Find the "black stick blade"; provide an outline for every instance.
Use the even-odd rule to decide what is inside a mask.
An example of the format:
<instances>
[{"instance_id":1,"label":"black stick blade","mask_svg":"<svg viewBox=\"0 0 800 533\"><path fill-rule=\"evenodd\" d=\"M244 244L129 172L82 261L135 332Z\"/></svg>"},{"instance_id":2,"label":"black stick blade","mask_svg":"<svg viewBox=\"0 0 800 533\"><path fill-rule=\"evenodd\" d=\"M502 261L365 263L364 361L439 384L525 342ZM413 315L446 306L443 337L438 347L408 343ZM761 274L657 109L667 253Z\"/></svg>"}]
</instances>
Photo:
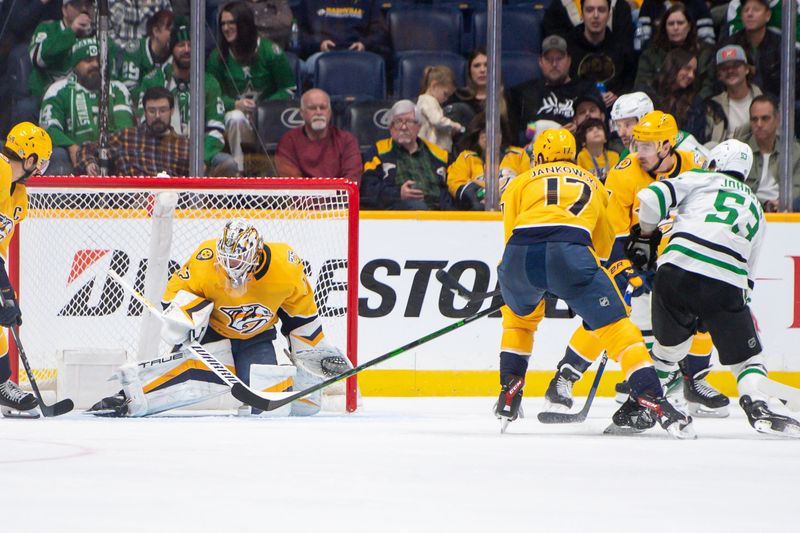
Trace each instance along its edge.
<instances>
[{"instance_id":1,"label":"black stick blade","mask_svg":"<svg viewBox=\"0 0 800 533\"><path fill-rule=\"evenodd\" d=\"M74 402L70 399L64 399L51 406L41 403L39 407L44 417L53 417L62 415L74 410Z\"/></svg>"}]
</instances>

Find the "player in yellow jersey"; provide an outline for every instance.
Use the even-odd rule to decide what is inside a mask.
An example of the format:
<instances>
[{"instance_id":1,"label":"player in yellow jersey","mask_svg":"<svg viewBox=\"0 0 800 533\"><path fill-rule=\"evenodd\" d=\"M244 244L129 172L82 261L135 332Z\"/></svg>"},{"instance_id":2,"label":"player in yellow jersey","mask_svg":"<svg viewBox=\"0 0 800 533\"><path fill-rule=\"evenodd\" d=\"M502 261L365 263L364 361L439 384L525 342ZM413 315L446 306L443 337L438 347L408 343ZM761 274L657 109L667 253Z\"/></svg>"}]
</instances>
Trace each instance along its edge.
<instances>
[{"instance_id":1,"label":"player in yellow jersey","mask_svg":"<svg viewBox=\"0 0 800 533\"><path fill-rule=\"evenodd\" d=\"M612 426L642 430L652 427L657 421L675 437L692 437L691 419L667 402L641 334L629 318L622 296L610 274L599 262L611 252L614 236L607 214L608 192L594 176L573 163L576 152L575 139L566 129L545 131L534 143L535 167L512 180L502 195L503 216L506 246L498 271L500 288L507 308L503 310L503 343L500 360L501 391L495 411L504 427L518 416L534 333L543 316L544 294L550 293L564 300L584 321L613 359L619 362L631 386L631 398L614 414Z\"/></svg>"},{"instance_id":2,"label":"player in yellow jersey","mask_svg":"<svg viewBox=\"0 0 800 533\"><path fill-rule=\"evenodd\" d=\"M41 128L29 122L16 124L10 131L0 154L0 264L0 290L6 303L5 307L0 308L0 325L7 328L21 324L21 312L16 300L16 296L7 274L5 263L7 259L8 247L16 227L27 215L28 198L24 183L30 176L45 173L52 153L52 143L48 134ZM22 413L37 408L38 402L32 394L21 391L11 379L11 368L8 353L8 341L4 330L0 327L0 410L4 416L20 416L33 417L38 415Z\"/></svg>"},{"instance_id":3,"label":"player in yellow jersey","mask_svg":"<svg viewBox=\"0 0 800 533\"><path fill-rule=\"evenodd\" d=\"M102 400L89 410L96 414L111 416L145 416L192 404L226 392L228 388L203 364L190 359L181 348L185 343L199 342L249 386L262 390L282 384L281 390L286 390L292 383L305 382L303 389L320 377L338 374L352 367L339 350L327 342L318 314L313 290L306 277L302 260L287 243L264 243L256 228L245 220L231 220L226 224L221 238L202 242L182 268L174 273L168 282L162 303L166 308L163 314L162 339L176 347L169 356L121 369L119 376L124 389L116 395ZM290 358L297 368L278 365L274 345L278 319L290 345ZM291 414L313 414L319 411L319 394L291 404Z\"/></svg>"},{"instance_id":4,"label":"player in yellow jersey","mask_svg":"<svg viewBox=\"0 0 800 533\"><path fill-rule=\"evenodd\" d=\"M633 129L632 153L628 155L610 172L605 184L610 194L608 213L616 239L609 263L609 270L625 269L624 242L638 221L639 201L637 193L654 182L700 167L704 161L701 155L674 149L678 133L677 124L671 115L657 110L644 115ZM705 379L710 369L711 339L706 333L696 335L687 359L681 365L682 374L659 375L669 386L669 392L676 390L683 380L685 397L693 414L704 416L727 416L729 400L709 385ZM603 351L596 335L580 326L570 339L564 358L558 363L558 369L545 394L547 401L544 410L554 412L569 410L572 406L572 386ZM631 318L641 331L649 348L653 344L649 290L646 284L633 292ZM627 383L618 384L618 401L624 402L628 395Z\"/></svg>"}]
</instances>

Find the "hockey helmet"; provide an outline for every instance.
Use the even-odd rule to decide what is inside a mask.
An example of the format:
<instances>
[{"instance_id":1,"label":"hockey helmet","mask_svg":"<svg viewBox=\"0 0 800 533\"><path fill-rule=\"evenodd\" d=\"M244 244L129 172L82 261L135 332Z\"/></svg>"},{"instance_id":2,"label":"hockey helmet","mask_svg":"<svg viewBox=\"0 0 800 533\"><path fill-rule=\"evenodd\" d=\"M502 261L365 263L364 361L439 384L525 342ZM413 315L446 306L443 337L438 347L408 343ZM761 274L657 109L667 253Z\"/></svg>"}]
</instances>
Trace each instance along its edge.
<instances>
[{"instance_id":1,"label":"hockey helmet","mask_svg":"<svg viewBox=\"0 0 800 533\"><path fill-rule=\"evenodd\" d=\"M654 106L652 100L648 97L646 93L640 91L622 95L616 100L611 109L611 117L612 121L616 121L628 118L634 118L639 121L646 114L654 111Z\"/></svg>"},{"instance_id":2,"label":"hockey helmet","mask_svg":"<svg viewBox=\"0 0 800 533\"><path fill-rule=\"evenodd\" d=\"M719 144L711 150L709 155L708 168L717 172L734 173L740 175L741 179L745 179L749 175L753 162L753 152L749 145L733 138Z\"/></svg>"},{"instance_id":3,"label":"hockey helmet","mask_svg":"<svg viewBox=\"0 0 800 533\"><path fill-rule=\"evenodd\" d=\"M576 156L576 142L574 136L566 129L561 128L559 129L548 129L538 135L533 145L533 154L534 164L539 164L560 161L573 161Z\"/></svg>"},{"instance_id":4,"label":"hockey helmet","mask_svg":"<svg viewBox=\"0 0 800 533\"><path fill-rule=\"evenodd\" d=\"M633 129L633 140L639 141L668 142L673 148L676 144L678 131L677 123L672 115L657 110L648 113L644 115Z\"/></svg>"},{"instance_id":5,"label":"hockey helmet","mask_svg":"<svg viewBox=\"0 0 800 533\"><path fill-rule=\"evenodd\" d=\"M52 153L52 142L48 133L40 127L30 122L23 122L14 126L8 134L6 140L5 147L23 160L35 154L37 158L35 165L35 174L42 174L47 170Z\"/></svg>"},{"instance_id":6,"label":"hockey helmet","mask_svg":"<svg viewBox=\"0 0 800 533\"><path fill-rule=\"evenodd\" d=\"M234 289L245 284L248 275L257 267L263 243L258 231L253 225L243 219L232 219L226 223L222 236L217 242L217 262L226 272Z\"/></svg>"}]
</instances>

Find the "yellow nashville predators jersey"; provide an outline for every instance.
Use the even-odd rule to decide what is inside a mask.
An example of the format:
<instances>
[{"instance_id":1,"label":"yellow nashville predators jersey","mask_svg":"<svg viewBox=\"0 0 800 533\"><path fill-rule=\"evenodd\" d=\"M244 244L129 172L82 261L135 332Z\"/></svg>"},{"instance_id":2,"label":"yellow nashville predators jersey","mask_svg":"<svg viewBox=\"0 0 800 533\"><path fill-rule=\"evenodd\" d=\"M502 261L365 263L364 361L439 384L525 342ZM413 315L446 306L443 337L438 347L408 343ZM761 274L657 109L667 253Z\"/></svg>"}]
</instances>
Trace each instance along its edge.
<instances>
[{"instance_id":1,"label":"yellow nashville predators jersey","mask_svg":"<svg viewBox=\"0 0 800 533\"><path fill-rule=\"evenodd\" d=\"M480 155L476 152L469 150L463 150L448 168L447 173L447 184L450 194L455 197L459 188L474 180L481 187L485 187L484 174L484 164ZM499 167L499 174L501 178L512 178L531 168L530 157L523 148L511 146L506 149Z\"/></svg>"},{"instance_id":2,"label":"yellow nashville predators jersey","mask_svg":"<svg viewBox=\"0 0 800 533\"><path fill-rule=\"evenodd\" d=\"M28 198L25 186L14 182L10 162L4 155L0 154L0 254L5 261L7 257L9 245L16 226L27 216Z\"/></svg>"},{"instance_id":3,"label":"yellow nashville predators jersey","mask_svg":"<svg viewBox=\"0 0 800 533\"><path fill-rule=\"evenodd\" d=\"M210 320L210 327L225 338L248 339L268 330L276 325L280 309L284 328L290 330L316 318L317 312L313 291L305 275L303 262L287 243L264 243L257 268L243 287L236 289L231 288L226 272L217 265L216 238L201 243L186 264L171 277L166 288L163 300L168 303L178 291L184 290L212 301L215 305Z\"/></svg>"},{"instance_id":4,"label":"yellow nashville predators jersey","mask_svg":"<svg viewBox=\"0 0 800 533\"><path fill-rule=\"evenodd\" d=\"M608 258L614 238L606 212L608 193L602 184L594 175L572 163L559 162L539 165L511 180L501 199L503 212L505 239L507 243L530 244L538 242L573 242L593 247L597 255L602 259Z\"/></svg>"},{"instance_id":5,"label":"yellow nashville predators jersey","mask_svg":"<svg viewBox=\"0 0 800 533\"><path fill-rule=\"evenodd\" d=\"M635 154L629 154L623 159L610 171L605 183L606 188L610 195L608 214L614 233L616 237L623 237L628 235L632 226L638 223L639 203L637 193L651 184L655 181L674 177L683 172L701 167L703 160L697 160L695 155L691 152L676 150L675 164L669 171L652 175L642 169Z\"/></svg>"}]
</instances>

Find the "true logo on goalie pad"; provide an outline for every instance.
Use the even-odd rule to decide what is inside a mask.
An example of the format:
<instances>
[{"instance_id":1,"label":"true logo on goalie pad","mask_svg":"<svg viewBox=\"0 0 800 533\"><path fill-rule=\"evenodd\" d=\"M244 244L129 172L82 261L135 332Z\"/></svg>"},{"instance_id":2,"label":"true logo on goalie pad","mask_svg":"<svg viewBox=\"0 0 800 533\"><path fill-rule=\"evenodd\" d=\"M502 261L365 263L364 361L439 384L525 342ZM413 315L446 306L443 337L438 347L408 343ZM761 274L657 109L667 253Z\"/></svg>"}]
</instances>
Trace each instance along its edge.
<instances>
[{"instance_id":1,"label":"true logo on goalie pad","mask_svg":"<svg viewBox=\"0 0 800 533\"><path fill-rule=\"evenodd\" d=\"M259 329L274 318L274 313L268 308L261 304L244 304L240 306L223 306L218 309L228 317L230 321L228 327L240 333L245 334Z\"/></svg>"}]
</instances>

